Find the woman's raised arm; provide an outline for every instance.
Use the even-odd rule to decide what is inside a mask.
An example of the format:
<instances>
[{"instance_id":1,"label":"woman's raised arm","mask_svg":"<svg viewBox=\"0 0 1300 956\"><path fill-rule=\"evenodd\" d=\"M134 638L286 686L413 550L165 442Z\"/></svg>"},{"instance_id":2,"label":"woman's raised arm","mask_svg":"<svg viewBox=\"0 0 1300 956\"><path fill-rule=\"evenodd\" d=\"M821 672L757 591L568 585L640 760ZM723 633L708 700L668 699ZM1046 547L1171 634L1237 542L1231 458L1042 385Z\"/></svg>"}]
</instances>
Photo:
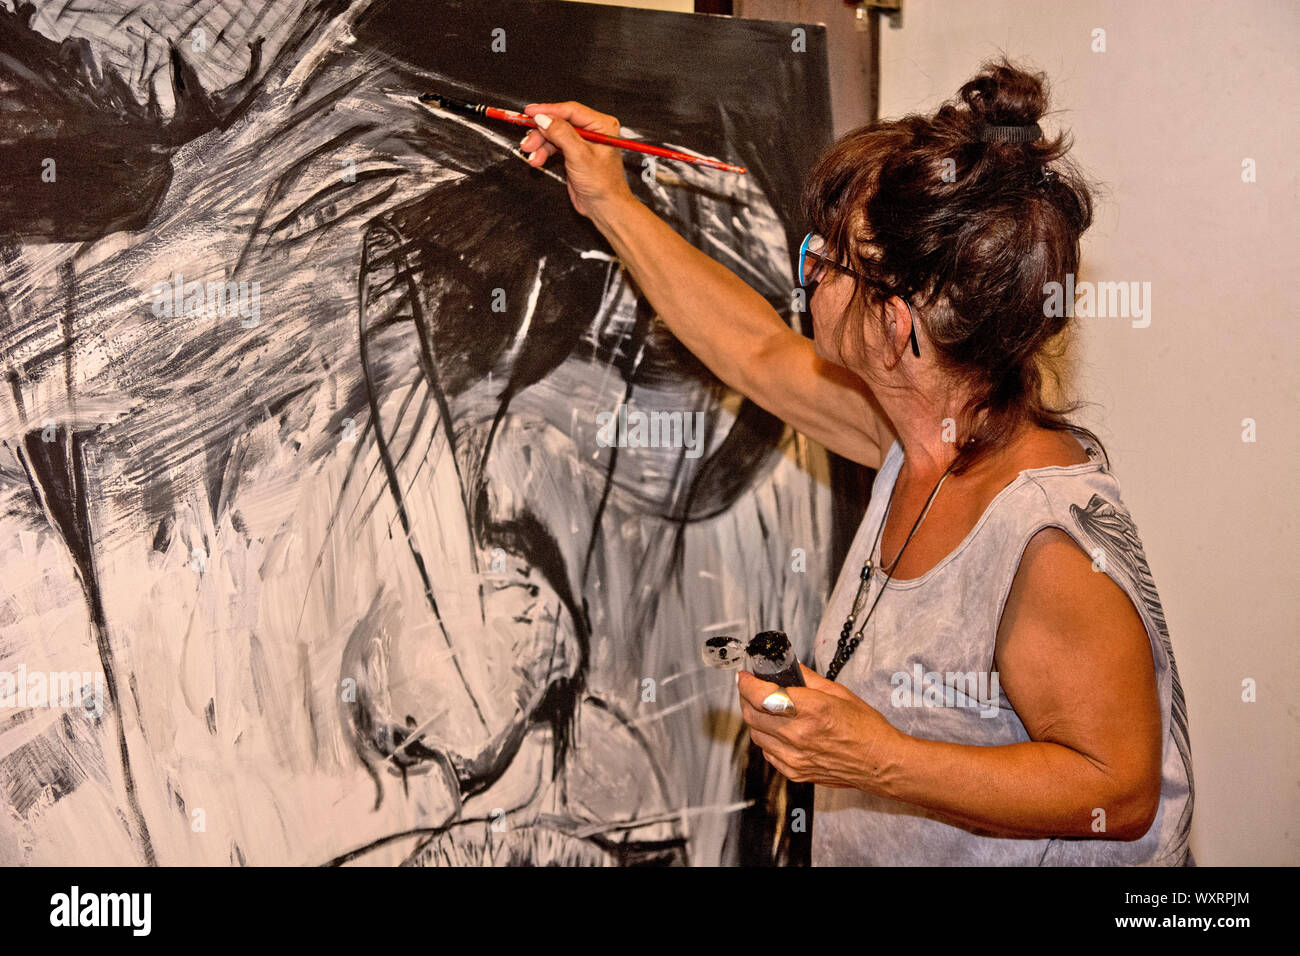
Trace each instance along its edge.
<instances>
[{"instance_id":1,"label":"woman's raised arm","mask_svg":"<svg viewBox=\"0 0 1300 956\"><path fill-rule=\"evenodd\" d=\"M573 125L612 135L620 134L619 120L574 102L529 105L526 113L549 118L545 130L534 130L524 139L523 148L532 152L530 163L538 167L557 152L563 153L570 197L577 211L590 218L601 231L656 312L676 337L724 382L829 450L872 468L878 468L892 437L866 383L856 374L815 355L811 341L788 327L766 299L730 270L695 247L631 194L617 149L581 139Z\"/></svg>"}]
</instances>

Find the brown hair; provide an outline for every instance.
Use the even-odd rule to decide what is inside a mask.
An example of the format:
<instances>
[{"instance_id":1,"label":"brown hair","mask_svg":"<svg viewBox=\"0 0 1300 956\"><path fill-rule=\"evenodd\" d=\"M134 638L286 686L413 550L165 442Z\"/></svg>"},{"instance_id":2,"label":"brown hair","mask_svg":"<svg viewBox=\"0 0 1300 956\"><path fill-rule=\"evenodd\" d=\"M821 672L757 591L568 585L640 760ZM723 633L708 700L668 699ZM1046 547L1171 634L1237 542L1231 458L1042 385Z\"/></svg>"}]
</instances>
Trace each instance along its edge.
<instances>
[{"instance_id":1,"label":"brown hair","mask_svg":"<svg viewBox=\"0 0 1300 956\"><path fill-rule=\"evenodd\" d=\"M1030 126L1044 115L1048 101L1046 76L1017 68L1005 59L989 62L933 115L914 115L871 123L847 134L822 153L801 194L804 216L827 241L827 253L862 275L837 332L841 341L852 316L867 316L872 302L884 326L884 301L897 295L910 303L915 322L922 323L942 368L971 389L972 397L957 417L957 474L1008 439L1023 422L1083 434L1106 454L1096 435L1066 418L1085 403L1053 406L1042 396L1044 371L1060 377L1045 361L1045 346L1066 328L1069 318L1044 315L1045 284L1078 271L1080 237L1092 222L1092 194L1080 170L1065 156L1071 144L1064 134L1021 143L985 139L985 126Z\"/></svg>"}]
</instances>

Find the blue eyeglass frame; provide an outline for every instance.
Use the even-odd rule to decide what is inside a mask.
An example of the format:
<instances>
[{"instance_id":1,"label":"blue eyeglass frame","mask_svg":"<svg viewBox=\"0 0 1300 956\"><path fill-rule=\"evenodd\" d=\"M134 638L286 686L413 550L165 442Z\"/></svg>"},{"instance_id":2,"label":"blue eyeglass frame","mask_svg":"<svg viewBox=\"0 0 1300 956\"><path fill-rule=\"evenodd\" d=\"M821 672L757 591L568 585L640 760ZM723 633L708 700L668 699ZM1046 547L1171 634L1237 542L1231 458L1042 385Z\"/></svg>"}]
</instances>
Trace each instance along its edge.
<instances>
[{"instance_id":1,"label":"blue eyeglass frame","mask_svg":"<svg viewBox=\"0 0 1300 956\"><path fill-rule=\"evenodd\" d=\"M865 276L822 255L809 249L810 242L815 238L825 239L815 232L811 232L805 236L800 248L798 267L798 276L801 287L806 287L810 284L819 281L821 268L809 279L805 282L805 272L806 257L811 256L824 265L832 267L866 281L870 281ZM909 302L904 298L903 300L911 318L911 327L909 336L912 350L915 357L920 357L919 344L916 333L916 321Z\"/></svg>"}]
</instances>

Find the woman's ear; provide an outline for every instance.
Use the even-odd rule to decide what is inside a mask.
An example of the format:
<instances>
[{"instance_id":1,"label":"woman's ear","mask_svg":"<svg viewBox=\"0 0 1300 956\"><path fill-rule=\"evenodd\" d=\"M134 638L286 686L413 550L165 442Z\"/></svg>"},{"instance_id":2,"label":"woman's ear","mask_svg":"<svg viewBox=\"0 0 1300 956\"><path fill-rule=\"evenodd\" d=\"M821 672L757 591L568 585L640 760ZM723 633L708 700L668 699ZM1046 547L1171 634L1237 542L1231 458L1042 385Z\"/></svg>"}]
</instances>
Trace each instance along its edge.
<instances>
[{"instance_id":1,"label":"woman's ear","mask_svg":"<svg viewBox=\"0 0 1300 956\"><path fill-rule=\"evenodd\" d=\"M895 296L885 301L882 306L888 317L888 345L886 363L887 367L892 368L901 361L903 352L910 348L908 338L910 330L900 322L904 316L910 317L906 306L901 299Z\"/></svg>"}]
</instances>

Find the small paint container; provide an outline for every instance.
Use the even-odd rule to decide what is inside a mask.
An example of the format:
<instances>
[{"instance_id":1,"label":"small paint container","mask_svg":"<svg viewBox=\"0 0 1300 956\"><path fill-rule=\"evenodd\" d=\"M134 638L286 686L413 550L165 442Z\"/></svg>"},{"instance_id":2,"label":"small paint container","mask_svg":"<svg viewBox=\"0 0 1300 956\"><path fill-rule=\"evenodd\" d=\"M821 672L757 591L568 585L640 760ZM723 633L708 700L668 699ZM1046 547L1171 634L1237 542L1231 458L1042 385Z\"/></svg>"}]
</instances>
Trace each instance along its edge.
<instances>
[{"instance_id":1,"label":"small paint container","mask_svg":"<svg viewBox=\"0 0 1300 956\"><path fill-rule=\"evenodd\" d=\"M782 687L805 686L799 660L787 635L781 631L765 631L756 634L746 647L747 670L755 676Z\"/></svg>"}]
</instances>

